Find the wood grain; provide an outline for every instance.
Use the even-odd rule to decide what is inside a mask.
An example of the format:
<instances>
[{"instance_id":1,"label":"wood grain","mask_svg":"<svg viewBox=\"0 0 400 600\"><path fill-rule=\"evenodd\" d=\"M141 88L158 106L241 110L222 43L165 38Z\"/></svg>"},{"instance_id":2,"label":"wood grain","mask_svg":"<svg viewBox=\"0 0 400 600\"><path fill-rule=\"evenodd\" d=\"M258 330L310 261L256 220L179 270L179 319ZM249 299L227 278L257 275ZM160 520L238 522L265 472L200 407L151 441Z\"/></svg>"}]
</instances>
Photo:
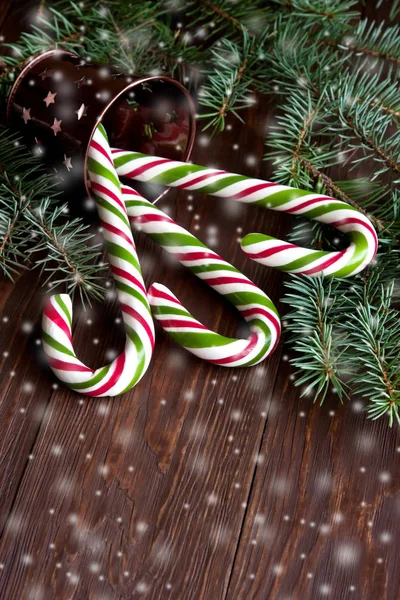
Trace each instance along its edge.
<instances>
[{"instance_id":1,"label":"wood grain","mask_svg":"<svg viewBox=\"0 0 400 600\"><path fill-rule=\"evenodd\" d=\"M357 401L341 406L332 398L321 407L313 405L308 399L300 401L288 378L289 370L284 362L280 368L260 450L261 461L256 471L227 598L317 598L321 597L370 599L398 597L400 579L395 567L395 545L400 536L399 517L400 506L398 457L400 438L398 430L388 431L386 423L367 421L363 412L364 402Z\"/></svg>"},{"instance_id":2,"label":"wood grain","mask_svg":"<svg viewBox=\"0 0 400 600\"><path fill-rule=\"evenodd\" d=\"M399 433L382 422L366 421L361 401L341 405L332 397L320 408L308 398L301 400L282 344L265 364L246 370L230 370L206 365L179 348L158 327L155 355L146 375L134 390L116 399L87 399L58 386L44 363L38 340L44 293L37 272L22 273L15 285L0 279L0 309L3 320L0 332L0 597L9 600L69 599L274 600L313 598L396 599L399 587L398 546L400 507ZM248 231L264 231L283 238L291 223L288 217L195 194L171 194L160 205L184 226L204 240L216 236L216 250L249 276L277 302L283 293L281 274L246 260L236 239ZM155 280L167 284L200 320L222 333L232 335L245 329L234 310L184 269L174 263L144 235L138 235L137 243L147 285ZM264 133L273 120L267 104L259 102L244 115L246 127L229 120L230 128L215 140L199 133L193 157L194 162L267 178L271 175L262 159ZM84 313L76 303L74 337L82 359L96 367L122 347L125 335L115 319L120 314L112 290L105 301ZM3 5L0 10L0 25L9 14Z\"/></svg>"}]
</instances>

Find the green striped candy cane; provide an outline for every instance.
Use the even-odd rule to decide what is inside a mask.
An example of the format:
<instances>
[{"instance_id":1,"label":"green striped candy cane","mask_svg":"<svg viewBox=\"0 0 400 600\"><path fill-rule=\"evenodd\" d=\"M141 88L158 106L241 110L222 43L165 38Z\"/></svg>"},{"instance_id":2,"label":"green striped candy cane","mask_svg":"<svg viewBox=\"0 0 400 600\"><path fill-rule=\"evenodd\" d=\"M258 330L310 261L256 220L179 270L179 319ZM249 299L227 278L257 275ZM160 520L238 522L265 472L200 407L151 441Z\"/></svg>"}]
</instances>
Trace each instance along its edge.
<instances>
[{"instance_id":1,"label":"green striped candy cane","mask_svg":"<svg viewBox=\"0 0 400 600\"><path fill-rule=\"evenodd\" d=\"M328 196L289 187L224 171L137 153L113 149L112 153L115 167L119 176L144 182L156 183L187 190L195 190L219 197L241 202L257 205L294 215L300 215L328 224L349 235L351 241L348 247L341 251L331 252L315 250L300 247L263 234L252 233L245 236L241 243L243 251L252 259L263 264L288 272L307 275L315 275L319 274L341 278L353 275L363 270L373 259L377 252L378 242L375 230L367 217L348 204Z\"/></svg>"},{"instance_id":2,"label":"green striped candy cane","mask_svg":"<svg viewBox=\"0 0 400 600\"><path fill-rule=\"evenodd\" d=\"M274 349L280 337L280 322L277 310L268 296L243 274L179 225L165 213L142 197L130 187L122 185L122 191L129 218L133 224L141 229L199 278L233 304L251 327L249 339L228 338L210 330L191 315L168 288L155 282L148 290L149 300L154 316L165 331L178 343L197 356L214 364L230 367L254 365L266 358Z\"/></svg>"},{"instance_id":3,"label":"green striped candy cane","mask_svg":"<svg viewBox=\"0 0 400 600\"><path fill-rule=\"evenodd\" d=\"M91 187L102 223L108 253L122 314L126 335L124 351L111 363L95 370L85 365L77 358L72 341L72 307L71 298L65 294L55 295L49 298L44 311L42 323L43 346L50 366L58 378L74 390L89 396L113 396L124 393L135 385L145 373L150 362L154 346L154 325L128 218L119 180L115 173L106 133L101 124L96 130L90 145L89 156L89 173Z\"/></svg>"}]
</instances>

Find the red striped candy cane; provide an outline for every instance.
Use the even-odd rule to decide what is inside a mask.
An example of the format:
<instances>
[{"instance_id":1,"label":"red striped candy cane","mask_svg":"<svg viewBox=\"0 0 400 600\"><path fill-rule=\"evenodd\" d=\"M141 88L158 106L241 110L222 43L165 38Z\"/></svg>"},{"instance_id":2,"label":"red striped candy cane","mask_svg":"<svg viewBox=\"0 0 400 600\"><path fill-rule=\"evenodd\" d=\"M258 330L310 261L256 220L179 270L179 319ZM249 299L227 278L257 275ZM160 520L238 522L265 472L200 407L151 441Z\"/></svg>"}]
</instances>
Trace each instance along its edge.
<instances>
[{"instance_id":1,"label":"red striped candy cane","mask_svg":"<svg viewBox=\"0 0 400 600\"><path fill-rule=\"evenodd\" d=\"M375 257L378 245L377 235L371 223L367 217L348 204L327 196L243 176L223 171L138 153L112 149L115 168L119 176L146 182L152 182L183 189L200 191L216 196L233 200L262 206L291 214L306 216L311 219L328 224L349 235L351 242L347 249L335 252L320 251L304 248L261 234L249 234L244 237L241 244L246 255L260 263L288 272L309 275L321 274L325 276L347 277L362 271Z\"/></svg>"},{"instance_id":2,"label":"red striped candy cane","mask_svg":"<svg viewBox=\"0 0 400 600\"><path fill-rule=\"evenodd\" d=\"M238 339L225 337L210 330L193 317L182 305L170 290L161 284L155 283L148 289L149 300L155 317L162 327L176 341L197 356L214 364L232 367L241 366L249 366L259 363L273 351L280 336L280 322L277 310L269 297L244 275L183 228L161 210L146 200L128 186L122 186L123 195L130 220L197 276L234 305L250 326L251 336L247 339Z\"/></svg>"},{"instance_id":3,"label":"red striped candy cane","mask_svg":"<svg viewBox=\"0 0 400 600\"><path fill-rule=\"evenodd\" d=\"M42 324L43 334L43 346L51 368L58 378L74 390L89 396L113 396L124 393L135 385L145 373L150 362L154 346L154 325L145 288L119 181L114 169L106 134L101 124L97 129L90 144L89 159L89 175L99 214L102 222L108 253L122 314L126 335L125 349L114 361L104 367L94 370L84 364L77 358L72 341L72 305L70 297L66 294L54 295L48 301L44 312Z\"/></svg>"}]
</instances>

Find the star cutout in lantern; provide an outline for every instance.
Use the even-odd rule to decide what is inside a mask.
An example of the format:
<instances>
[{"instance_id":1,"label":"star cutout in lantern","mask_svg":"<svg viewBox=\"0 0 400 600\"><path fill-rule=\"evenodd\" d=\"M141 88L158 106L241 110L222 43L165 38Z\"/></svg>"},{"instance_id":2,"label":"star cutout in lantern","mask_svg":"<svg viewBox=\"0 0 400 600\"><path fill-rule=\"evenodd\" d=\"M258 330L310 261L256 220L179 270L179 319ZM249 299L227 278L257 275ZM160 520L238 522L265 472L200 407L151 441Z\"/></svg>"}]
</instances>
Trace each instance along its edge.
<instances>
[{"instance_id":1,"label":"star cutout in lantern","mask_svg":"<svg viewBox=\"0 0 400 600\"><path fill-rule=\"evenodd\" d=\"M58 181L64 181L64 177L61 176L58 170L54 167L53 167L55 174L55 180Z\"/></svg>"},{"instance_id":2,"label":"star cutout in lantern","mask_svg":"<svg viewBox=\"0 0 400 600\"><path fill-rule=\"evenodd\" d=\"M87 80L85 76L82 77L82 78L74 82L76 83L78 88L79 88L84 85L88 85Z\"/></svg>"},{"instance_id":3,"label":"star cutout in lantern","mask_svg":"<svg viewBox=\"0 0 400 600\"><path fill-rule=\"evenodd\" d=\"M54 70L45 69L42 73L39 74L39 75L41 78L43 80L49 77L52 77L54 73Z\"/></svg>"},{"instance_id":4,"label":"star cutout in lantern","mask_svg":"<svg viewBox=\"0 0 400 600\"><path fill-rule=\"evenodd\" d=\"M65 153L64 155L64 159L63 163L66 167L69 172L73 167L71 163L71 157L66 157Z\"/></svg>"},{"instance_id":5,"label":"star cutout in lantern","mask_svg":"<svg viewBox=\"0 0 400 600\"><path fill-rule=\"evenodd\" d=\"M54 104L55 102L55 96L57 95L57 91L56 93L52 93L49 91L47 95L43 100L46 104L46 108L47 107L51 104Z\"/></svg>"},{"instance_id":6,"label":"star cutout in lantern","mask_svg":"<svg viewBox=\"0 0 400 600\"><path fill-rule=\"evenodd\" d=\"M37 151L38 153L43 154L43 151L41 145L41 140L40 140L36 137L35 136L35 140Z\"/></svg>"},{"instance_id":7,"label":"star cutout in lantern","mask_svg":"<svg viewBox=\"0 0 400 600\"><path fill-rule=\"evenodd\" d=\"M22 119L23 119L25 124L27 124L28 121L32 119L30 114L31 108L27 108L23 107L22 114Z\"/></svg>"},{"instance_id":8,"label":"star cutout in lantern","mask_svg":"<svg viewBox=\"0 0 400 600\"><path fill-rule=\"evenodd\" d=\"M78 116L78 120L79 120L83 117L81 116L86 116L86 111L88 107L86 106L82 103L79 109L76 111L75 112Z\"/></svg>"},{"instance_id":9,"label":"star cutout in lantern","mask_svg":"<svg viewBox=\"0 0 400 600\"><path fill-rule=\"evenodd\" d=\"M55 117L53 125L52 124L51 128L54 132L55 137L61 130L61 126L62 120L57 120Z\"/></svg>"}]
</instances>

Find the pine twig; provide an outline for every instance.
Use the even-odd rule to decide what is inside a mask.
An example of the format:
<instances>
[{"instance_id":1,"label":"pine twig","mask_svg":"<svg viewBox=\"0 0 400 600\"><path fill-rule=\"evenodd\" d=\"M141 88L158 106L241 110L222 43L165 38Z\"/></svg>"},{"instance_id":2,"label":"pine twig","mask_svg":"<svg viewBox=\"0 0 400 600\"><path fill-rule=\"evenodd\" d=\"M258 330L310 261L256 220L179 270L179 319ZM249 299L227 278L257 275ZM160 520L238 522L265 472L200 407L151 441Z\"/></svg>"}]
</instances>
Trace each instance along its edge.
<instances>
[{"instance_id":1,"label":"pine twig","mask_svg":"<svg viewBox=\"0 0 400 600\"><path fill-rule=\"evenodd\" d=\"M196 2L204 7L213 13L219 18L231 24L236 28L240 30L242 26L239 20L232 16L225 10L219 7L208 0L195 0Z\"/></svg>"},{"instance_id":2,"label":"pine twig","mask_svg":"<svg viewBox=\"0 0 400 600\"><path fill-rule=\"evenodd\" d=\"M300 159L300 156L302 145L312 123L314 118L317 114L318 109L317 106L314 106L306 117L302 128L299 133L298 140L293 150L292 157L292 162L291 175L294 180L295 177L295 170L296 166ZM305 161L301 161L303 165Z\"/></svg>"},{"instance_id":3,"label":"pine twig","mask_svg":"<svg viewBox=\"0 0 400 600\"><path fill-rule=\"evenodd\" d=\"M300 161L303 167L316 179L320 179L323 183L331 195L337 197L355 208L370 219L374 226L380 231L384 230L385 226L382 220L375 218L374 215L369 214L363 207L340 188L338 184L333 181L329 176L322 172L310 162L302 158Z\"/></svg>"}]
</instances>

